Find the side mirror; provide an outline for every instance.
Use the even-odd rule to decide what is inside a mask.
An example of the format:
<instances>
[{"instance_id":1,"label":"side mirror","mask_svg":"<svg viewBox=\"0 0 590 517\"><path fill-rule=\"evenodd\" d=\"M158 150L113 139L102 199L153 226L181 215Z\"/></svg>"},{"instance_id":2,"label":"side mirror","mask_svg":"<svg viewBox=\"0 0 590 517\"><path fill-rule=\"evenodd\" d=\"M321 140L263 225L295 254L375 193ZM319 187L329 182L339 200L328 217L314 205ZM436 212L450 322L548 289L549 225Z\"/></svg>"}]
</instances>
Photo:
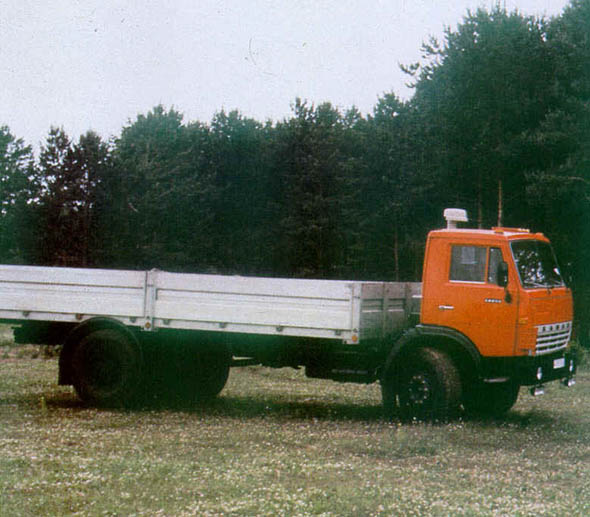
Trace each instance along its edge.
<instances>
[{"instance_id":1,"label":"side mirror","mask_svg":"<svg viewBox=\"0 0 590 517\"><path fill-rule=\"evenodd\" d=\"M504 260L498 264L497 269L497 283L500 287L504 287L504 288L508 286L508 265Z\"/></svg>"}]
</instances>

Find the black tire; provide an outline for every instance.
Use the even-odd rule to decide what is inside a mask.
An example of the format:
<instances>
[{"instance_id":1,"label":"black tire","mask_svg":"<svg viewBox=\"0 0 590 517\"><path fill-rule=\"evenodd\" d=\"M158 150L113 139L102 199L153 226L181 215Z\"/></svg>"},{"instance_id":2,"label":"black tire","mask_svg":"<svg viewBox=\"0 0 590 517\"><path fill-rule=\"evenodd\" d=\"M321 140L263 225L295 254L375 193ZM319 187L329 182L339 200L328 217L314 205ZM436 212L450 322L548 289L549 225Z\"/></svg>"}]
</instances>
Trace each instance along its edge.
<instances>
[{"instance_id":1,"label":"black tire","mask_svg":"<svg viewBox=\"0 0 590 517\"><path fill-rule=\"evenodd\" d=\"M499 383L484 383L482 380L474 383L464 390L463 401L463 406L467 413L476 416L502 416L512 408L517 400L520 388L519 384L510 381Z\"/></svg>"},{"instance_id":2,"label":"black tire","mask_svg":"<svg viewBox=\"0 0 590 517\"><path fill-rule=\"evenodd\" d=\"M395 386L399 415L402 421L415 421L444 422L456 415L460 404L461 396L461 384L459 372L447 353L431 348L421 348L408 357L399 365ZM393 403L392 394L392 386L384 391L384 408L390 411Z\"/></svg>"},{"instance_id":3,"label":"black tire","mask_svg":"<svg viewBox=\"0 0 590 517\"><path fill-rule=\"evenodd\" d=\"M217 347L207 347L197 353L196 359L198 371L195 394L199 401L206 401L215 398L224 388L228 379L229 375L231 356L226 346L219 346Z\"/></svg>"},{"instance_id":4,"label":"black tire","mask_svg":"<svg viewBox=\"0 0 590 517\"><path fill-rule=\"evenodd\" d=\"M387 371L383 378L380 379L383 409L385 418L389 420L394 419L398 412L397 391L397 381L395 375L392 371Z\"/></svg>"},{"instance_id":5,"label":"black tire","mask_svg":"<svg viewBox=\"0 0 590 517\"><path fill-rule=\"evenodd\" d=\"M212 400L223 390L228 379L231 359L231 354L228 348L222 344L200 344L181 347L176 355L176 369L177 378L175 383L180 395L188 401L205 402Z\"/></svg>"},{"instance_id":6,"label":"black tire","mask_svg":"<svg viewBox=\"0 0 590 517\"><path fill-rule=\"evenodd\" d=\"M81 339L73 352L72 359L73 385L80 398L85 402L101 406L118 406L125 405L134 400L141 378L141 355L136 345L121 332L113 329L103 329L90 332Z\"/></svg>"}]
</instances>

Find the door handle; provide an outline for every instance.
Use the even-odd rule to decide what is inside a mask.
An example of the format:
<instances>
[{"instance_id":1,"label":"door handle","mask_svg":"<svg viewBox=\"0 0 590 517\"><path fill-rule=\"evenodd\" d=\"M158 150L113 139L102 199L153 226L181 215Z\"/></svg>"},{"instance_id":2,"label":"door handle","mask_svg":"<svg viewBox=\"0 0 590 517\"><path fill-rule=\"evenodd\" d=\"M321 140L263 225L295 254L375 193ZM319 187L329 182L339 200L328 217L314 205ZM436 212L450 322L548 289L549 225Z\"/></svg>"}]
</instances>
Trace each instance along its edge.
<instances>
[{"instance_id":1,"label":"door handle","mask_svg":"<svg viewBox=\"0 0 590 517\"><path fill-rule=\"evenodd\" d=\"M454 310L455 307L451 305L439 305L438 308L439 310L444 311Z\"/></svg>"}]
</instances>

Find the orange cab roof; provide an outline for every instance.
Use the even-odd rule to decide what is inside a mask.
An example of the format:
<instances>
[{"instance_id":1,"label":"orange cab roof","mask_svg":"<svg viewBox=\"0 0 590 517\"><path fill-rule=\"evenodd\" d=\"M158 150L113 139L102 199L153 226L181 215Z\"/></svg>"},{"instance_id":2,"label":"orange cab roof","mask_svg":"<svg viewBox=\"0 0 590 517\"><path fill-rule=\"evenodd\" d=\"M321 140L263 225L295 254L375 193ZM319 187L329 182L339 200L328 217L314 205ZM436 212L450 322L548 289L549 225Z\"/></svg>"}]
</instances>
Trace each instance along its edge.
<instances>
[{"instance_id":1,"label":"orange cab roof","mask_svg":"<svg viewBox=\"0 0 590 517\"><path fill-rule=\"evenodd\" d=\"M529 229L500 227L495 227L491 229L441 229L430 232L431 235L446 238L453 236L459 236L463 239L474 240L482 239L489 240L503 240L529 239L549 241L542 233L531 233Z\"/></svg>"}]
</instances>

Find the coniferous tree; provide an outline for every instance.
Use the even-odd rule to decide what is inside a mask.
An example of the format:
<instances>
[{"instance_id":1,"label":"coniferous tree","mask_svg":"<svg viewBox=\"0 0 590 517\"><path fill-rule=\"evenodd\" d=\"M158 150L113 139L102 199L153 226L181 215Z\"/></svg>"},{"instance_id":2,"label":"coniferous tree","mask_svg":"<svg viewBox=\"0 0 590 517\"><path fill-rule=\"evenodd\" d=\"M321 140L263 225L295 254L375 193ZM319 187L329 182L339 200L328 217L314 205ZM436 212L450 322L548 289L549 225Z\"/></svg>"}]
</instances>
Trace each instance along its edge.
<instances>
[{"instance_id":1,"label":"coniferous tree","mask_svg":"<svg viewBox=\"0 0 590 517\"><path fill-rule=\"evenodd\" d=\"M275 151L275 181L280 184L277 188L280 220L276 242L277 270L289 276L316 277L331 278L337 276L344 244L343 211L343 193L347 188L344 169L345 159L342 149L343 124L341 114L328 103L315 107L297 99L294 105L294 117L277 125L277 139Z\"/></svg>"},{"instance_id":2,"label":"coniferous tree","mask_svg":"<svg viewBox=\"0 0 590 517\"><path fill-rule=\"evenodd\" d=\"M120 246L116 260L127 267L173 267L175 260L174 255L182 250L182 245L173 246L175 232L180 231L185 223L180 210L184 205L182 197L177 196L182 190L178 175L178 163L184 149L184 128L181 114L172 109L166 112L162 106L158 106L146 115L139 115L134 123L124 128L116 144L115 161L117 174L112 180L111 191L117 190L115 209L120 226L115 229L116 235L114 239Z\"/></svg>"},{"instance_id":3,"label":"coniferous tree","mask_svg":"<svg viewBox=\"0 0 590 517\"><path fill-rule=\"evenodd\" d=\"M34 236L32 230L35 226L34 221L34 204L38 198L39 185L35 178L32 148L24 144L23 140L12 135L8 127L2 126L0 130L0 253L2 262L19 263L26 263L34 260L35 253Z\"/></svg>"},{"instance_id":4,"label":"coniferous tree","mask_svg":"<svg viewBox=\"0 0 590 517\"><path fill-rule=\"evenodd\" d=\"M94 251L100 245L94 241L97 221L96 210L96 192L103 179L105 170L109 165L109 148L96 133L90 132L81 136L77 144L73 144L62 128L52 128L40 154L38 174L41 191L39 202L40 229L39 244L39 259L43 264L62 266L88 266L94 264Z\"/></svg>"},{"instance_id":5,"label":"coniferous tree","mask_svg":"<svg viewBox=\"0 0 590 517\"><path fill-rule=\"evenodd\" d=\"M433 41L423 49L427 58L423 66L412 69L417 78L414 102L435 124L441 140L436 142L439 168L443 186L462 193L461 203L470 208L480 226L522 220L527 213L525 172L530 166L522 149L527 132L536 127L558 102L554 86L557 63L546 44L546 26L544 21L515 12L510 13L496 5L490 12L483 9L468 14L456 30L446 29L444 45Z\"/></svg>"},{"instance_id":6,"label":"coniferous tree","mask_svg":"<svg viewBox=\"0 0 590 517\"><path fill-rule=\"evenodd\" d=\"M214 116L210 126L209 143L210 171L215 188L213 221L210 230L215 243L216 257L215 265L218 270L245 274L268 271L271 264L271 254L268 246L273 222L270 211L270 171L268 150L271 127L263 125L252 119L246 118L236 111L228 113L221 111Z\"/></svg>"}]
</instances>

